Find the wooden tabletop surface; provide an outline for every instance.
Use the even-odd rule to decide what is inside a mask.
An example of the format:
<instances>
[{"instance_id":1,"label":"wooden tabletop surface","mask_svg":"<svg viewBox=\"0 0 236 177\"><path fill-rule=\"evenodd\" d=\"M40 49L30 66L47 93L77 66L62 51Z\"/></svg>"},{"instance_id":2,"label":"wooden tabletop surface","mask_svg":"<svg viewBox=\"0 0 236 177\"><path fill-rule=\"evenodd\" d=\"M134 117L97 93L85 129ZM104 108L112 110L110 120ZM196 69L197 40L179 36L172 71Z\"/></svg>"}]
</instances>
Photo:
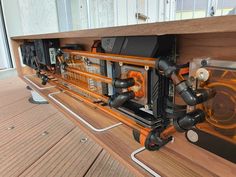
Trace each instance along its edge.
<instances>
[{"instance_id":1,"label":"wooden tabletop surface","mask_svg":"<svg viewBox=\"0 0 236 177\"><path fill-rule=\"evenodd\" d=\"M203 149L188 143L183 134L176 133L174 142L169 144L158 151L152 152L146 150L137 155L137 158L142 162L150 167L158 174L162 176L171 176L175 177L192 176L220 176L224 177L227 173L227 177L233 177L236 173L236 165ZM132 135L132 129L124 125L119 126L105 132L99 133L100 132L95 132L89 128L57 104L47 97L48 94L59 90L55 88L50 88L52 89L38 90L39 92L70 119L72 120L93 139L98 143L112 155L132 171L141 176L146 176L149 174L132 161L131 156L132 152L142 147L134 141ZM57 94L57 99L65 105L71 108L72 111L96 127L101 128L118 122L113 118L94 108L84 105L84 103L74 99L64 93ZM34 76L30 79L40 87L40 80ZM33 85L26 81L33 88L37 90Z\"/></svg>"}]
</instances>

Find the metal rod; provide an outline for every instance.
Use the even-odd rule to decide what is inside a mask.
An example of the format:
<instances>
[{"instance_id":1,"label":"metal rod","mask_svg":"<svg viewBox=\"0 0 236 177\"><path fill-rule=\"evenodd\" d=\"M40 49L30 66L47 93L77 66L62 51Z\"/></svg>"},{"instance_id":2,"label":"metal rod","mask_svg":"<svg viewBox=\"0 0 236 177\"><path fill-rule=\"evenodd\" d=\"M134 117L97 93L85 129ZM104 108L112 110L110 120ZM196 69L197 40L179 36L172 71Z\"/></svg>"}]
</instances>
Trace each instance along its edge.
<instances>
[{"instance_id":1,"label":"metal rod","mask_svg":"<svg viewBox=\"0 0 236 177\"><path fill-rule=\"evenodd\" d=\"M144 66L155 67L156 60L158 60L158 58L150 58L144 57L130 56L122 55L110 54L98 53L94 53L82 51L68 50L64 50L64 52L69 53L75 55L76 55L93 58L110 61L116 62L120 62L123 63L136 65L140 66Z\"/></svg>"},{"instance_id":2,"label":"metal rod","mask_svg":"<svg viewBox=\"0 0 236 177\"><path fill-rule=\"evenodd\" d=\"M145 147L142 147L138 149L133 152L132 151L131 158L134 162L140 166L152 175L156 177L161 177L161 176L145 164L135 157L137 154L145 150Z\"/></svg>"},{"instance_id":3,"label":"metal rod","mask_svg":"<svg viewBox=\"0 0 236 177\"><path fill-rule=\"evenodd\" d=\"M70 84L81 91L92 96L93 97L97 99L99 99L107 103L108 103L109 99L109 98L103 95L101 95L97 93L90 91L87 89L80 86L73 81L65 79L59 76L57 76L55 77L65 82Z\"/></svg>"},{"instance_id":4,"label":"metal rod","mask_svg":"<svg viewBox=\"0 0 236 177\"><path fill-rule=\"evenodd\" d=\"M66 71L72 72L77 74L92 78L96 80L97 80L110 84L112 84L112 79L101 75L92 73L85 71L83 71L77 68L70 67L66 67Z\"/></svg>"},{"instance_id":5,"label":"metal rod","mask_svg":"<svg viewBox=\"0 0 236 177\"><path fill-rule=\"evenodd\" d=\"M122 123L120 122L116 124L114 124L110 126L103 128L96 128L81 117L66 106L53 96L60 93L63 93L59 91L60 92L56 92L48 94L48 97L54 101L59 105L62 107L71 114L76 117L76 118L87 126L94 131L99 132L103 132L109 130L118 126L122 125Z\"/></svg>"},{"instance_id":6,"label":"metal rod","mask_svg":"<svg viewBox=\"0 0 236 177\"><path fill-rule=\"evenodd\" d=\"M145 128L144 130L143 126L142 126L138 124L133 120L128 118L127 115L124 115L122 114L118 111L114 109L108 108L110 107L100 105L93 102L87 98L82 96L79 94L69 89L68 88L57 83L55 83L58 88L62 90L69 95L83 101L85 103L91 106L95 107L100 110L109 115L115 118L121 122L132 128L139 130L141 130L142 128L143 133L147 134L152 130L149 128Z\"/></svg>"}]
</instances>

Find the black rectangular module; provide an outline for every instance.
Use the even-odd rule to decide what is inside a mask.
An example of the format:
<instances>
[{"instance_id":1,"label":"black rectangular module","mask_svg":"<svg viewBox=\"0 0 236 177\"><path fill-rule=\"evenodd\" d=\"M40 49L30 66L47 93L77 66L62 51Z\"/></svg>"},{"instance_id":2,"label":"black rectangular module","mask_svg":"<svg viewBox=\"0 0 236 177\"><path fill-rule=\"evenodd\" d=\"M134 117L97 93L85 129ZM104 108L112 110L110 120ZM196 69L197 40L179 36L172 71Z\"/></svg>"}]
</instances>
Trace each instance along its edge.
<instances>
[{"instance_id":1,"label":"black rectangular module","mask_svg":"<svg viewBox=\"0 0 236 177\"><path fill-rule=\"evenodd\" d=\"M21 52L23 63L24 64L30 67L35 69L37 66L36 62L36 58L35 47L33 42L25 42L24 44L20 45Z\"/></svg>"},{"instance_id":2,"label":"black rectangular module","mask_svg":"<svg viewBox=\"0 0 236 177\"><path fill-rule=\"evenodd\" d=\"M40 64L50 66L56 64L56 51L59 47L59 40L57 39L39 39L34 41L36 53L38 60Z\"/></svg>"},{"instance_id":3,"label":"black rectangular module","mask_svg":"<svg viewBox=\"0 0 236 177\"><path fill-rule=\"evenodd\" d=\"M185 134L188 140L188 141L207 150L224 158L234 163L236 163L236 153L235 148L236 150L236 144L234 143L208 133L195 128L190 130Z\"/></svg>"},{"instance_id":4,"label":"black rectangular module","mask_svg":"<svg viewBox=\"0 0 236 177\"><path fill-rule=\"evenodd\" d=\"M101 42L102 46L102 49L106 52L104 53L120 54L121 50L122 47L125 40L125 37L104 37L106 38L102 38Z\"/></svg>"},{"instance_id":5,"label":"black rectangular module","mask_svg":"<svg viewBox=\"0 0 236 177\"><path fill-rule=\"evenodd\" d=\"M166 119L166 114L165 110L167 101L170 97L169 93L171 86L169 79L162 76L156 72L154 68L145 69L143 65L143 67L127 64L123 64L121 65L117 62L112 64L112 78L120 78L124 79L129 78L133 78L135 81L135 85L131 87L126 89L114 88L114 94L120 94L123 92L132 90L135 94L135 98L132 99L122 106L122 113L125 109L125 113L129 115L136 115L132 117L139 123L142 122L143 126L148 127L152 127L159 126L160 121L166 125L170 119ZM125 55L131 56L148 57L158 60L159 57L164 57L168 60L173 60L175 63L175 41L176 39L174 35L166 35L158 36L152 35L154 36L132 36L114 37L110 37L102 38L102 47L106 54L107 53ZM146 113L145 111L152 113L150 114Z\"/></svg>"},{"instance_id":6,"label":"black rectangular module","mask_svg":"<svg viewBox=\"0 0 236 177\"><path fill-rule=\"evenodd\" d=\"M137 36L117 37L108 37L102 38L102 47L106 53L118 54L125 55L135 56L146 57L151 57L166 56L170 55L171 52L173 52L173 45L175 42L175 36L173 35L165 35L161 36Z\"/></svg>"}]
</instances>

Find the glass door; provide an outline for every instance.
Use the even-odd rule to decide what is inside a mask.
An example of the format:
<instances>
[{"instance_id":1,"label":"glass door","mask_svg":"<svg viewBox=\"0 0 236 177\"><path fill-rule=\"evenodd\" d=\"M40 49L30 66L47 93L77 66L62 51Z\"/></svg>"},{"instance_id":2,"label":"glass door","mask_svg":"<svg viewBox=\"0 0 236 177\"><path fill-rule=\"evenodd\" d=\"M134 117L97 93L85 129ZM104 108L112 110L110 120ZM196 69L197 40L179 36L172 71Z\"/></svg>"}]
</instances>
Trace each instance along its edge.
<instances>
[{"instance_id":1,"label":"glass door","mask_svg":"<svg viewBox=\"0 0 236 177\"><path fill-rule=\"evenodd\" d=\"M1 0L0 2L0 70L3 70L8 69L13 67L12 61L10 53L9 45L6 30L4 20L2 7Z\"/></svg>"}]
</instances>

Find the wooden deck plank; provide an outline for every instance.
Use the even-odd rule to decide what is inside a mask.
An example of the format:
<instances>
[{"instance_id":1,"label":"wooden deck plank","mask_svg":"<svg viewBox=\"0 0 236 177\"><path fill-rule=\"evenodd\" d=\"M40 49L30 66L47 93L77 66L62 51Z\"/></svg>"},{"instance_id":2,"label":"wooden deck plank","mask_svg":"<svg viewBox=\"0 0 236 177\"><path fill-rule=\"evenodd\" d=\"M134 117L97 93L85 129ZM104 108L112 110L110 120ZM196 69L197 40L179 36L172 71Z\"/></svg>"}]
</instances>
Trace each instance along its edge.
<instances>
[{"instance_id":1,"label":"wooden deck plank","mask_svg":"<svg viewBox=\"0 0 236 177\"><path fill-rule=\"evenodd\" d=\"M17 102L17 101L30 96L30 92L26 89L25 88L21 88L21 89L16 88L10 91L7 91L7 90L3 92L0 93L0 108L3 107L9 106L11 104Z\"/></svg>"},{"instance_id":2,"label":"wooden deck plank","mask_svg":"<svg viewBox=\"0 0 236 177\"><path fill-rule=\"evenodd\" d=\"M1 79L0 82L0 92L7 90L11 90L17 88L22 88L26 85L25 82L24 82L20 79L18 78L20 77L10 77L6 79Z\"/></svg>"},{"instance_id":3,"label":"wooden deck plank","mask_svg":"<svg viewBox=\"0 0 236 177\"><path fill-rule=\"evenodd\" d=\"M133 162L130 157L131 153L136 149L140 148L140 144L135 141L132 136L132 129L128 128L125 124L122 125L107 131L103 133L99 133L95 132L83 124L65 110L63 109L50 99L48 98L48 94L59 91L58 89L54 88L47 90L38 90L48 101L58 109L71 120L75 123L92 138L101 145L106 148L106 150L122 163L126 165L132 172L141 176L149 176L147 172L134 163ZM96 122L97 120L97 116L102 117L103 121L97 122L99 124L105 126L102 124L107 124L107 120L108 121L112 119L116 119L93 107L89 106L80 102L79 103L83 105L83 110L82 108L79 112L77 106L73 106L74 105L69 103L74 99L67 95L65 96L69 99L63 101L63 103L66 103L71 106L73 110L77 113L84 119L88 121L90 120ZM25 80L25 82L37 90L32 84ZM95 111L96 114L92 114L90 113ZM95 115L96 115L96 119L92 119ZM114 149L111 147L115 147ZM78 104L78 102L75 103Z\"/></svg>"},{"instance_id":4,"label":"wooden deck plank","mask_svg":"<svg viewBox=\"0 0 236 177\"><path fill-rule=\"evenodd\" d=\"M14 141L12 141L5 145L0 148L0 174L5 177L10 176L8 177L18 176L22 173L44 154L56 144L65 136L75 127L71 122L63 118L62 114L55 114L44 121L34 128L22 134ZM45 133L45 131L48 132L49 133Z\"/></svg>"},{"instance_id":5,"label":"wooden deck plank","mask_svg":"<svg viewBox=\"0 0 236 177\"><path fill-rule=\"evenodd\" d=\"M132 173L130 171L117 161L112 158L110 154L108 154L104 149L100 155L93 165L89 170L85 176L86 177L102 177L109 176L122 177L126 176L128 177L132 177L136 176Z\"/></svg>"},{"instance_id":6,"label":"wooden deck plank","mask_svg":"<svg viewBox=\"0 0 236 177\"><path fill-rule=\"evenodd\" d=\"M82 131L77 128L71 132L62 140L55 146L51 149L41 158L22 174L21 176L32 176L36 177L45 176L83 176L88 169L99 154L102 148L92 141L93 140L88 139L88 141L83 144L80 140L83 138L87 137Z\"/></svg>"},{"instance_id":7,"label":"wooden deck plank","mask_svg":"<svg viewBox=\"0 0 236 177\"><path fill-rule=\"evenodd\" d=\"M87 137L79 128L74 128L74 124L67 119L54 108L50 105L34 105L28 102L27 98L21 98L21 95L15 95L15 98L20 98L20 99L0 108L0 176L40 176L82 176L86 174L94 163L98 164L97 160L102 151L101 147L88 137L88 142L81 143L81 139ZM15 78L11 80L0 81L0 86L5 90L1 90L0 95L4 95L11 92L27 91L24 83L18 82ZM115 168L120 166L119 163L108 155L110 160L114 165L107 164L106 168L110 169ZM123 177L128 170L124 168L120 170L120 173L124 172ZM75 109L79 106L74 99ZM45 131L49 134L42 135ZM110 120L107 124L112 123ZM16 85L12 84L16 81Z\"/></svg>"},{"instance_id":8,"label":"wooden deck plank","mask_svg":"<svg viewBox=\"0 0 236 177\"><path fill-rule=\"evenodd\" d=\"M5 106L1 108L0 109L0 123L1 123L24 112L28 110L37 106L37 105L30 103L29 102L27 98L23 98L7 106Z\"/></svg>"},{"instance_id":9,"label":"wooden deck plank","mask_svg":"<svg viewBox=\"0 0 236 177\"><path fill-rule=\"evenodd\" d=\"M148 155L141 156L141 154L137 156L140 160L153 168L157 173L166 175L169 174L169 168L174 173L170 173L170 175L174 176L177 174L179 176L223 176L227 172L230 174L228 175L233 177L235 169L235 165L229 162L225 162L225 160L201 149L188 143L184 136L177 133L176 135L181 137L173 147L171 144L169 144L158 152L148 152ZM78 123L79 126L88 133L93 138L97 141L111 153L132 170L137 173L137 170L140 175L148 176L148 173L143 170L131 160L130 155L136 149L140 148L140 144L136 143L133 139L132 134L132 130L125 125L120 126L101 134L93 132L82 125ZM94 108L83 105L83 109L77 112L80 116L87 120L93 119L94 114L90 114L92 109L96 112L96 116L101 115L105 123L111 117L98 110ZM192 154L197 154L199 153L203 155L205 154L205 158L194 157L198 159L197 162L194 158L190 158ZM47 96L50 92L57 91L57 88L52 90L44 90L40 91L42 94ZM70 101L74 99L71 98L61 98L61 101L66 102L70 105ZM209 164L215 164L212 166L218 170L212 170L208 168ZM58 107L62 112L70 118L72 117L70 115ZM73 109L78 110L77 106L72 106ZM191 148L192 150L190 153L186 148ZM214 159L218 161L216 166ZM177 165L173 165L173 161L175 161ZM93 120L90 120L96 122L97 118ZM208 161L203 160L208 158ZM184 148L182 144L186 145ZM103 122L100 122L102 126ZM228 168L224 168L225 165ZM178 172L175 174L174 171ZM166 151L169 149L171 151ZM79 103L83 104L82 102Z\"/></svg>"},{"instance_id":10,"label":"wooden deck plank","mask_svg":"<svg viewBox=\"0 0 236 177\"><path fill-rule=\"evenodd\" d=\"M196 177L201 177L205 176L210 177L216 176L216 175L194 164L193 162L189 161L185 161L177 156L173 153L169 151L166 151L165 148L164 148L159 151L156 152L144 151L137 155L137 158L150 167L155 171L160 171L160 175L163 176L167 176L168 173L168 177L185 177L183 176L189 177L187 176Z\"/></svg>"},{"instance_id":11,"label":"wooden deck plank","mask_svg":"<svg viewBox=\"0 0 236 177\"><path fill-rule=\"evenodd\" d=\"M0 108L3 107L9 106L9 105L18 101L30 95L30 91L26 89L26 83L22 81L19 77L11 77L13 78L9 78L1 80L0 81Z\"/></svg>"},{"instance_id":12,"label":"wooden deck plank","mask_svg":"<svg viewBox=\"0 0 236 177\"><path fill-rule=\"evenodd\" d=\"M17 116L0 123L0 139L1 139L0 143L0 147L5 144L11 141L21 134L24 133L28 130L39 124L39 123L43 121L57 112L55 109L51 109L53 108L49 105L39 105Z\"/></svg>"}]
</instances>

